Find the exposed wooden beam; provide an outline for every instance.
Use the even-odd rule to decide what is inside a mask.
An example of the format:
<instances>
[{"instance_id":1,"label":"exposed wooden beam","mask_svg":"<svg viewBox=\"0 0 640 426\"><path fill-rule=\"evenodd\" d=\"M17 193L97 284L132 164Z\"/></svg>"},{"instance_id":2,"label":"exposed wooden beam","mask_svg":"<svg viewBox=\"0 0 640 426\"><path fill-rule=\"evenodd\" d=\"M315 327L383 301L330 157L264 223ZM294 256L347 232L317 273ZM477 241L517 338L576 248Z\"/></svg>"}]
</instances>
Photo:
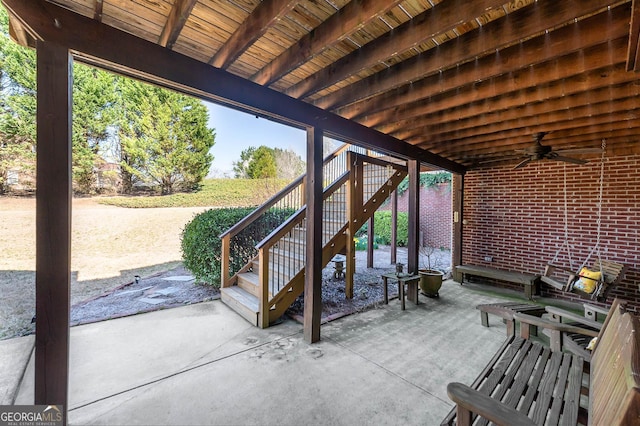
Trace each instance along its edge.
<instances>
[{"instance_id":1,"label":"exposed wooden beam","mask_svg":"<svg viewBox=\"0 0 640 426\"><path fill-rule=\"evenodd\" d=\"M448 109L484 98L564 79L589 71L601 69L614 61L621 62L627 45L623 19L619 24L620 37L605 42L597 37L585 37L583 50L575 51L572 44L565 45L568 49L562 49L558 45L547 55L539 53L550 38L555 41L578 36L570 27L566 27L543 38L538 37L528 41L522 46L511 47L497 54L487 56L476 62L468 63L412 84L336 110L335 111L346 118L356 118L365 125L372 126L387 122L395 116L409 117L435 111ZM601 29L601 20L595 20L592 35ZM441 99L448 99L447 104L432 105ZM315 104L323 108L328 107L317 101ZM580 63L580 69L576 69L575 63Z\"/></svg>"},{"instance_id":2,"label":"exposed wooden beam","mask_svg":"<svg viewBox=\"0 0 640 426\"><path fill-rule=\"evenodd\" d=\"M269 1L262 1L236 30L227 41L216 53L208 63L218 68L226 69L241 55L276 22L282 18L294 8L298 1L294 0L271 0Z\"/></svg>"},{"instance_id":3,"label":"exposed wooden beam","mask_svg":"<svg viewBox=\"0 0 640 426\"><path fill-rule=\"evenodd\" d=\"M307 166L306 181L306 260L305 271L303 324L305 340L311 344L320 340L320 331L322 307L322 257L323 245L322 241L323 207L323 133L321 129L315 128L308 128L307 133L306 162Z\"/></svg>"},{"instance_id":4,"label":"exposed wooden beam","mask_svg":"<svg viewBox=\"0 0 640 426\"><path fill-rule=\"evenodd\" d=\"M634 125L633 121L610 123L605 126L588 126L577 129L571 129L567 131L558 131L547 135L544 140L544 144L554 147L554 149L581 148L591 148L598 147L602 139L611 140L628 140L638 134L640 127ZM514 150L519 149L524 149L531 146L532 142L531 137L526 140L518 140L517 143L498 145L494 144L480 148L458 150L453 156L458 161L467 162L471 160L481 159L504 158L507 153L511 153L514 160L521 155ZM640 144L634 143L635 146L640 150ZM497 141L500 143L505 143L505 141Z\"/></svg>"},{"instance_id":5,"label":"exposed wooden beam","mask_svg":"<svg viewBox=\"0 0 640 426\"><path fill-rule=\"evenodd\" d=\"M63 405L65 421L68 408L70 290L71 286L71 207L72 193L71 132L72 96L72 60L67 48L53 43L37 41L37 138L38 144L37 161L36 218L36 326L35 349L35 405Z\"/></svg>"},{"instance_id":6,"label":"exposed wooden beam","mask_svg":"<svg viewBox=\"0 0 640 426\"><path fill-rule=\"evenodd\" d=\"M8 10L18 17L28 31L39 38L67 45L75 52L78 59L90 64L215 102L301 128L312 127L324 128L326 134L337 139L391 154L404 159L416 159L420 162L457 173L464 173L465 168L461 165L374 130L278 92L251 82L178 53L79 15L43 0L25 2L18 0L3 0ZM66 30L61 32L55 22Z\"/></svg>"},{"instance_id":7,"label":"exposed wooden beam","mask_svg":"<svg viewBox=\"0 0 640 426\"><path fill-rule=\"evenodd\" d=\"M487 55L494 56L496 49L505 48L516 40L541 34L547 29L573 21L579 11L598 10L607 5L607 1L601 0L558 2L548 0L537 2L531 6L513 13L484 27L482 31L473 31L440 46L413 57L387 69L334 92L316 104L321 107L331 109L403 86L407 82L415 82L453 67L459 66ZM578 50L588 45L619 37L618 32L618 25L624 25L624 34L628 34L628 25L629 5L625 4L611 10L612 21L610 25L608 16L605 22L603 33L596 33L583 21L579 21L571 28L590 41L583 41L573 37L569 39L574 43L573 50ZM545 43L542 50L536 53L549 57L543 49L556 49L555 45ZM626 15L624 24L612 16L617 17L620 12ZM521 52L528 55L534 52ZM564 42L559 39L554 42ZM594 41L597 36L600 40Z\"/></svg>"},{"instance_id":8,"label":"exposed wooden beam","mask_svg":"<svg viewBox=\"0 0 640 426\"><path fill-rule=\"evenodd\" d=\"M464 0L451 0L440 3L384 35L365 45L287 90L288 95L297 98L303 98L374 65L385 61L394 56L418 46L480 16L488 10L496 7L500 7L504 4L504 0L478 0L471 2Z\"/></svg>"},{"instance_id":9,"label":"exposed wooden beam","mask_svg":"<svg viewBox=\"0 0 640 426\"><path fill-rule=\"evenodd\" d=\"M99 22L102 22L103 6L103 0L95 0L94 9L93 19Z\"/></svg>"},{"instance_id":10,"label":"exposed wooden beam","mask_svg":"<svg viewBox=\"0 0 640 426\"><path fill-rule=\"evenodd\" d=\"M572 95L559 93L553 98L546 98L535 101L532 96L523 95L519 96L505 96L511 101L519 102L521 106L513 105L510 109L498 108L495 101L487 100L464 109L464 111L474 115L462 116L453 110L449 116L445 113L429 118L430 124L419 118L413 120L419 125L413 126L408 122L404 130L400 130L394 135L403 139L414 136L427 134L436 141L440 136L455 132L460 135L464 132L475 134L484 133L483 129L490 123L500 123L508 128L509 124L515 121L521 123L525 121L542 125L569 116L574 118L591 115L593 111L599 109L599 104L608 104L607 107L613 107L620 102L631 97L640 96L640 87L633 82L617 86L612 86L580 92Z\"/></svg>"},{"instance_id":11,"label":"exposed wooden beam","mask_svg":"<svg viewBox=\"0 0 640 426\"><path fill-rule=\"evenodd\" d=\"M25 30L21 23L15 19L16 18L9 13L9 36L19 44L25 46L35 47L35 41L32 40L29 35Z\"/></svg>"},{"instance_id":12,"label":"exposed wooden beam","mask_svg":"<svg viewBox=\"0 0 640 426\"><path fill-rule=\"evenodd\" d=\"M544 143L558 149L582 147L592 148L600 146L599 142L603 139L630 137L640 129L640 121L636 119L630 119L615 122L565 129L559 129L545 136ZM531 146L532 140L530 135L521 134L521 135L505 139L501 138L493 141L458 146L454 155L459 161L468 162L472 159L501 156L508 151L514 156L519 156L515 149L524 149ZM441 148L446 150L446 146Z\"/></svg>"},{"instance_id":13,"label":"exposed wooden beam","mask_svg":"<svg viewBox=\"0 0 640 426\"><path fill-rule=\"evenodd\" d=\"M510 128L500 131L499 136L495 132L476 135L462 139L455 139L443 141L430 141L424 144L435 152L445 152L447 145L455 144L459 147L471 147L481 143L488 143L496 146L500 140L504 140L505 145L514 139L521 138L525 135L529 136L539 132L545 131L552 132L562 130L577 129L589 126L607 125L612 122L619 121L639 120L633 117L639 113L640 109L633 105L633 109L619 111L615 111L615 106L611 105L611 111L604 110L590 117L562 120L564 121L557 120L553 122L542 125L533 125L526 127L520 126L516 123L512 123L519 127ZM626 101L626 106L633 102Z\"/></svg>"},{"instance_id":14,"label":"exposed wooden beam","mask_svg":"<svg viewBox=\"0 0 640 426\"><path fill-rule=\"evenodd\" d=\"M640 58L638 58L640 51L640 0L633 0L631 8L631 19L630 23L628 44L627 61L627 71L640 71Z\"/></svg>"},{"instance_id":15,"label":"exposed wooden beam","mask_svg":"<svg viewBox=\"0 0 640 426\"><path fill-rule=\"evenodd\" d=\"M370 22L380 17L404 0L362 0L360 1L350 1L341 9L309 33L300 38L297 42L252 76L251 80L262 85L270 85L288 73L326 49L331 48L351 34L359 30Z\"/></svg>"},{"instance_id":16,"label":"exposed wooden beam","mask_svg":"<svg viewBox=\"0 0 640 426\"><path fill-rule=\"evenodd\" d=\"M197 1L198 0L175 0L172 8L158 41L158 45L172 49L186 23Z\"/></svg>"},{"instance_id":17,"label":"exposed wooden beam","mask_svg":"<svg viewBox=\"0 0 640 426\"><path fill-rule=\"evenodd\" d=\"M429 106L408 109L387 118L386 124L375 127L380 131L391 134L401 129L432 125L470 118L488 111L499 111L519 107L525 104L540 102L556 98L572 96L581 93L635 82L637 77L625 71L624 62L611 67L600 68L585 74L580 74L559 80L544 78L537 84L533 84L537 79L535 71L507 77L496 81L492 80L475 85L455 93L455 96L437 96L424 103ZM518 83L523 83L521 88L513 89L519 86Z\"/></svg>"}]
</instances>

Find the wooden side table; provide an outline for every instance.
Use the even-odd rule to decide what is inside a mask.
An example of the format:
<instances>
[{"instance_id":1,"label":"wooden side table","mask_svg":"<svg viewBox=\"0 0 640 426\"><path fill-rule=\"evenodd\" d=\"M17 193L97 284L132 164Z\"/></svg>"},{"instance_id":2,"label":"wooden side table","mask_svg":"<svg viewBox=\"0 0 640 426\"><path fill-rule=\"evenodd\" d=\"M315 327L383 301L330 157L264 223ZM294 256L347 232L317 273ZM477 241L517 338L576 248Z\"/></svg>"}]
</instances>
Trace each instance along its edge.
<instances>
[{"instance_id":1,"label":"wooden side table","mask_svg":"<svg viewBox=\"0 0 640 426\"><path fill-rule=\"evenodd\" d=\"M401 309L405 311L405 283L407 286L408 294L412 296L408 298L415 300L415 305L419 304L418 297L418 283L420 279L419 275L389 273L388 273L382 275L384 296L384 303L388 305L388 280L395 280L398 284L398 291L401 302Z\"/></svg>"}]
</instances>

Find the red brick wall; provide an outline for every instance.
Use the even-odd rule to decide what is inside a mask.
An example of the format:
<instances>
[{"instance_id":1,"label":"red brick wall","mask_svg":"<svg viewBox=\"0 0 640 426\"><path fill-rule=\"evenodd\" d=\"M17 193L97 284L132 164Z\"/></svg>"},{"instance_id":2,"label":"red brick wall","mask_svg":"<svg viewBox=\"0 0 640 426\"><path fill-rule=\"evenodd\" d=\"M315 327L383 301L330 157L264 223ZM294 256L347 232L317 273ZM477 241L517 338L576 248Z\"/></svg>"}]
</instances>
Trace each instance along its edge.
<instances>
[{"instance_id":1,"label":"red brick wall","mask_svg":"<svg viewBox=\"0 0 640 426\"><path fill-rule=\"evenodd\" d=\"M422 243L437 248L451 249L452 239L452 214L451 183L447 182L428 187L421 187L420 196L420 229L423 239ZM398 212L406 212L408 204L408 191L405 191L402 195L398 197ZM387 203L379 210L391 210L391 204Z\"/></svg>"},{"instance_id":2,"label":"red brick wall","mask_svg":"<svg viewBox=\"0 0 640 426\"><path fill-rule=\"evenodd\" d=\"M533 274L541 274L546 264L551 261L564 240L564 163L545 161L532 163L522 169L514 170L510 167L472 171L466 174L464 179L463 236L463 263L484 265ZM606 158L601 227L601 240L600 251L604 259L625 263L628 268L623 285L611 291L609 301L616 296L629 300L636 309L640 308L639 272L640 247L638 243L640 212L640 156ZM599 190L600 162L598 158L583 166L567 165L568 232L575 269L580 267L595 244L597 235L597 199ZM543 285L546 295L554 297L568 297ZM566 249L559 256L557 264L569 266ZM485 257L492 257L492 262L485 261ZM568 298L578 300L575 296Z\"/></svg>"}]
</instances>

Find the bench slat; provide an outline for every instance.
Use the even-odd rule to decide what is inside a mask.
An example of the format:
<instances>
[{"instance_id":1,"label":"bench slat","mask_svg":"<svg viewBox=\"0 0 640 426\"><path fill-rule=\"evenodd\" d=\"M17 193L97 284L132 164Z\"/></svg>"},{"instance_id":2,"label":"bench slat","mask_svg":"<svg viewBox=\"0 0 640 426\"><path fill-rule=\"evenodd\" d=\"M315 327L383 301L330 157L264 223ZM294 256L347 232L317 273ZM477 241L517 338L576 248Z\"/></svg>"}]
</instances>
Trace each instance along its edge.
<instances>
[{"instance_id":1,"label":"bench slat","mask_svg":"<svg viewBox=\"0 0 640 426\"><path fill-rule=\"evenodd\" d=\"M580 398L582 387L582 380L584 368L584 359L580 357L574 359L568 385L567 392L565 396L565 406L560 425L567 426L575 425L577 422L580 409Z\"/></svg>"},{"instance_id":2,"label":"bench slat","mask_svg":"<svg viewBox=\"0 0 640 426\"><path fill-rule=\"evenodd\" d=\"M557 373L561 365L562 357L562 353L554 352L551 356L550 362L548 363L547 370L543 376L539 386L539 396L536 402L532 419L537 424L543 424L544 418L546 417L549 403L552 397Z\"/></svg>"},{"instance_id":3,"label":"bench slat","mask_svg":"<svg viewBox=\"0 0 640 426\"><path fill-rule=\"evenodd\" d=\"M557 425L559 422L561 411L563 408L563 400L568 384L569 374L573 358L570 354L565 354L557 379L556 385L554 389L552 404L548 413L547 424L552 425Z\"/></svg>"},{"instance_id":4,"label":"bench slat","mask_svg":"<svg viewBox=\"0 0 640 426\"><path fill-rule=\"evenodd\" d=\"M538 392L538 386L545 372L547 364L550 360L551 354L550 348L545 347L542 352L534 372L531 376L531 380L529 386L520 406L520 411L528 413L529 412Z\"/></svg>"},{"instance_id":5,"label":"bench slat","mask_svg":"<svg viewBox=\"0 0 640 426\"><path fill-rule=\"evenodd\" d=\"M502 379L494 389L495 390L491 393L491 397L502 402L504 397L511 388L515 378L524 362L527 356L530 352L533 346L531 342L527 340L518 350L514 357L509 362ZM477 426L486 426L488 423L488 419L478 419Z\"/></svg>"}]
</instances>

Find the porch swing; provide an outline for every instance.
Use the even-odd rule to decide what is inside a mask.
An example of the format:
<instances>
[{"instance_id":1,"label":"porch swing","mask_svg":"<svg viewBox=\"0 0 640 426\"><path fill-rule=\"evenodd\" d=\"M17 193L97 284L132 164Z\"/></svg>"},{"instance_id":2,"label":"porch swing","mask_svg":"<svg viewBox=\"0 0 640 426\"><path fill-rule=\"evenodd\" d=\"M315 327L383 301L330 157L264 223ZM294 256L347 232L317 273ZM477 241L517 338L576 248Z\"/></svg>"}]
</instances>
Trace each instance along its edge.
<instances>
[{"instance_id":1,"label":"porch swing","mask_svg":"<svg viewBox=\"0 0 640 426\"><path fill-rule=\"evenodd\" d=\"M552 261L548 263L543 274L540 278L542 282L564 292L571 292L585 298L593 300L604 301L610 289L621 281L624 275L625 265L602 259L600 251L601 221L603 190L605 154L605 143L603 139L598 200L596 241L583 263L578 269L574 269L568 234L567 182L566 164L564 170L564 242L558 249ZM566 249L569 262L569 268L560 266L555 263L563 249ZM558 273L568 274L566 281L560 281L561 278L557 278ZM588 262L595 253L596 255L592 265L587 267Z\"/></svg>"}]
</instances>

